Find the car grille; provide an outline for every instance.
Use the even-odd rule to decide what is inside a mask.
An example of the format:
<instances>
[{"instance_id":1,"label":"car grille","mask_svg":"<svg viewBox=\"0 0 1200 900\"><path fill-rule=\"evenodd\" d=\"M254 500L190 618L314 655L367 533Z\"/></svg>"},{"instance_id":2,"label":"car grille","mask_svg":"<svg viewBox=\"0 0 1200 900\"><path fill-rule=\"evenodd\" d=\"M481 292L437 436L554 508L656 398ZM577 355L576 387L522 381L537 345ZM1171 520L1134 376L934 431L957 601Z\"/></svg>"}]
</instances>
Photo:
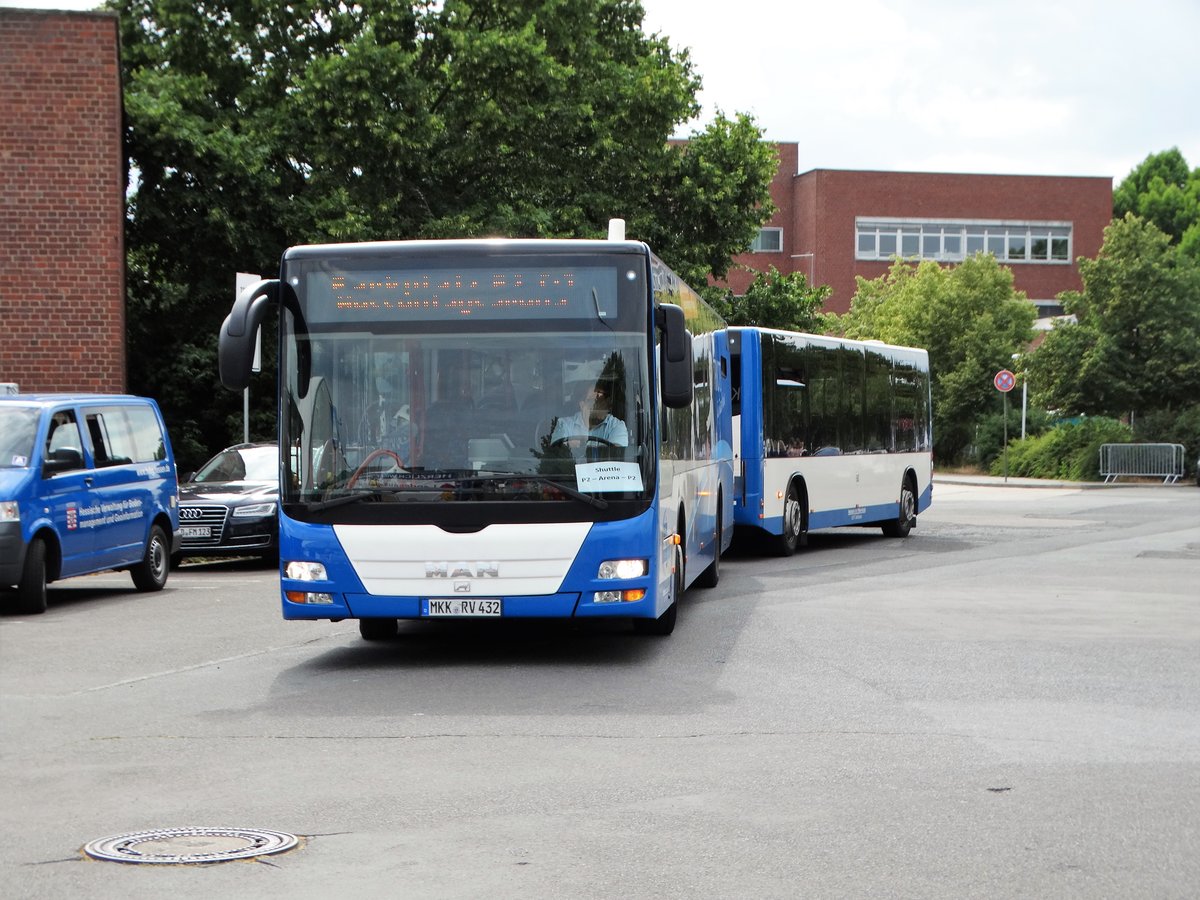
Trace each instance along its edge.
<instances>
[{"instance_id":1,"label":"car grille","mask_svg":"<svg viewBox=\"0 0 1200 900\"><path fill-rule=\"evenodd\" d=\"M207 537L194 537L182 536L181 541L183 548L211 547L219 545L222 540L228 507L221 505L198 505L182 504L180 510L180 529L192 526L207 526L210 530Z\"/></svg>"}]
</instances>

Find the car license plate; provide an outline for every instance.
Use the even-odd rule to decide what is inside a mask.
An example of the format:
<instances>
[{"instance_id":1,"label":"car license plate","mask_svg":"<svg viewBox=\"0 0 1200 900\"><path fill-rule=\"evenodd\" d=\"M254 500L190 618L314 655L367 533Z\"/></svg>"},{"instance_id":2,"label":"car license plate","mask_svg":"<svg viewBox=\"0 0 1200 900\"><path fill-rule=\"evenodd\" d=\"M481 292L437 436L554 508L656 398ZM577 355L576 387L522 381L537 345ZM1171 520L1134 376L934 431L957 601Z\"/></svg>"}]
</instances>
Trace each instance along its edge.
<instances>
[{"instance_id":1,"label":"car license plate","mask_svg":"<svg viewBox=\"0 0 1200 900\"><path fill-rule=\"evenodd\" d=\"M211 537L211 526L182 526L179 530L181 538L207 538Z\"/></svg>"},{"instance_id":2,"label":"car license plate","mask_svg":"<svg viewBox=\"0 0 1200 900\"><path fill-rule=\"evenodd\" d=\"M461 598L431 598L424 603L423 614L428 617L501 617L501 603L500 599L480 598L465 599Z\"/></svg>"}]
</instances>

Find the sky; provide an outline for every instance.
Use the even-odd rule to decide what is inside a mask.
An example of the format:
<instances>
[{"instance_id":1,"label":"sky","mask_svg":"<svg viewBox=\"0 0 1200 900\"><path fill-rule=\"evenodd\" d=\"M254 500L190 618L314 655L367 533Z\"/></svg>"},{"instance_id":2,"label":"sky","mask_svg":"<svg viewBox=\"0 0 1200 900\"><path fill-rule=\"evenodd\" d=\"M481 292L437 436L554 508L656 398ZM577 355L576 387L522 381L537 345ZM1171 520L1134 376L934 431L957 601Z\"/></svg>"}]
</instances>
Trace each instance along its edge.
<instances>
[{"instance_id":1,"label":"sky","mask_svg":"<svg viewBox=\"0 0 1200 900\"><path fill-rule=\"evenodd\" d=\"M663 35L675 50L687 48L702 82L700 118L677 131L680 138L707 124L716 112L751 114L767 140L799 144L799 172L820 168L936 172L1107 176L1118 183L1150 154L1178 147L1192 169L1200 166L1200 0L1006 0L1002 3L971 0L725 0L643 0L645 31ZM0 0L4 6L89 9L95 0Z\"/></svg>"},{"instance_id":2,"label":"sky","mask_svg":"<svg viewBox=\"0 0 1200 900\"><path fill-rule=\"evenodd\" d=\"M769 140L799 144L799 171L819 168L974 173L1112 176L1117 184L1150 154L1178 147L1192 169L1200 167L1200 0L1012 0L985 3L968 0L826 0L741 0L735 4L689 0L643 0L645 30L662 34L675 49L687 47L703 84L701 126L716 112L751 114Z\"/></svg>"}]
</instances>

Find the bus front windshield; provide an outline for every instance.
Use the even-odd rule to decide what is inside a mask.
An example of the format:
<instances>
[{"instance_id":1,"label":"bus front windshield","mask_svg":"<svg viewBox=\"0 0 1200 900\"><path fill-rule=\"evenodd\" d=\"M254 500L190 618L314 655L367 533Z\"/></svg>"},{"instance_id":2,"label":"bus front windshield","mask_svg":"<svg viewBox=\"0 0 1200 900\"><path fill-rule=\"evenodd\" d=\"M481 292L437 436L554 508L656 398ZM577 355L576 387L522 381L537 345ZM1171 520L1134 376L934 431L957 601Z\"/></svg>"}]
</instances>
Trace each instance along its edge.
<instances>
[{"instance_id":1,"label":"bus front windshield","mask_svg":"<svg viewBox=\"0 0 1200 900\"><path fill-rule=\"evenodd\" d=\"M306 322L297 330L294 313L286 313L283 361L284 419L281 428L286 473L282 499L295 515L372 504L372 515L409 520L412 504L432 504L443 509L436 519L501 521L508 515L532 515L551 502L593 516L618 501L645 501L654 479L648 370L647 297L640 258L631 257L621 265L557 266L574 280L563 293L519 274L526 267L490 265L486 290L472 269L421 267L416 290L404 291L402 274L375 261L369 273L306 261L284 270ZM510 511L472 512L488 501L506 504ZM305 365L301 367L297 331L303 334Z\"/></svg>"}]
</instances>

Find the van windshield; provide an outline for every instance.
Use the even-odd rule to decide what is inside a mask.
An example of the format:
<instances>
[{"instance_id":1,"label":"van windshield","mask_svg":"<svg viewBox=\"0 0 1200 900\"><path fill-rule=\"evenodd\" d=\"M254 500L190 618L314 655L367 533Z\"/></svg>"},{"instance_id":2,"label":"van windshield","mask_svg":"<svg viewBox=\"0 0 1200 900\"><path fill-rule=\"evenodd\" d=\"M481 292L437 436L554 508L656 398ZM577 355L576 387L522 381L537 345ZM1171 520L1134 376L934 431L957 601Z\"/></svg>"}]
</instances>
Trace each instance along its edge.
<instances>
[{"instance_id":1,"label":"van windshield","mask_svg":"<svg viewBox=\"0 0 1200 900\"><path fill-rule=\"evenodd\" d=\"M0 408L0 468L23 468L31 466L40 410L34 407L4 406Z\"/></svg>"}]
</instances>

